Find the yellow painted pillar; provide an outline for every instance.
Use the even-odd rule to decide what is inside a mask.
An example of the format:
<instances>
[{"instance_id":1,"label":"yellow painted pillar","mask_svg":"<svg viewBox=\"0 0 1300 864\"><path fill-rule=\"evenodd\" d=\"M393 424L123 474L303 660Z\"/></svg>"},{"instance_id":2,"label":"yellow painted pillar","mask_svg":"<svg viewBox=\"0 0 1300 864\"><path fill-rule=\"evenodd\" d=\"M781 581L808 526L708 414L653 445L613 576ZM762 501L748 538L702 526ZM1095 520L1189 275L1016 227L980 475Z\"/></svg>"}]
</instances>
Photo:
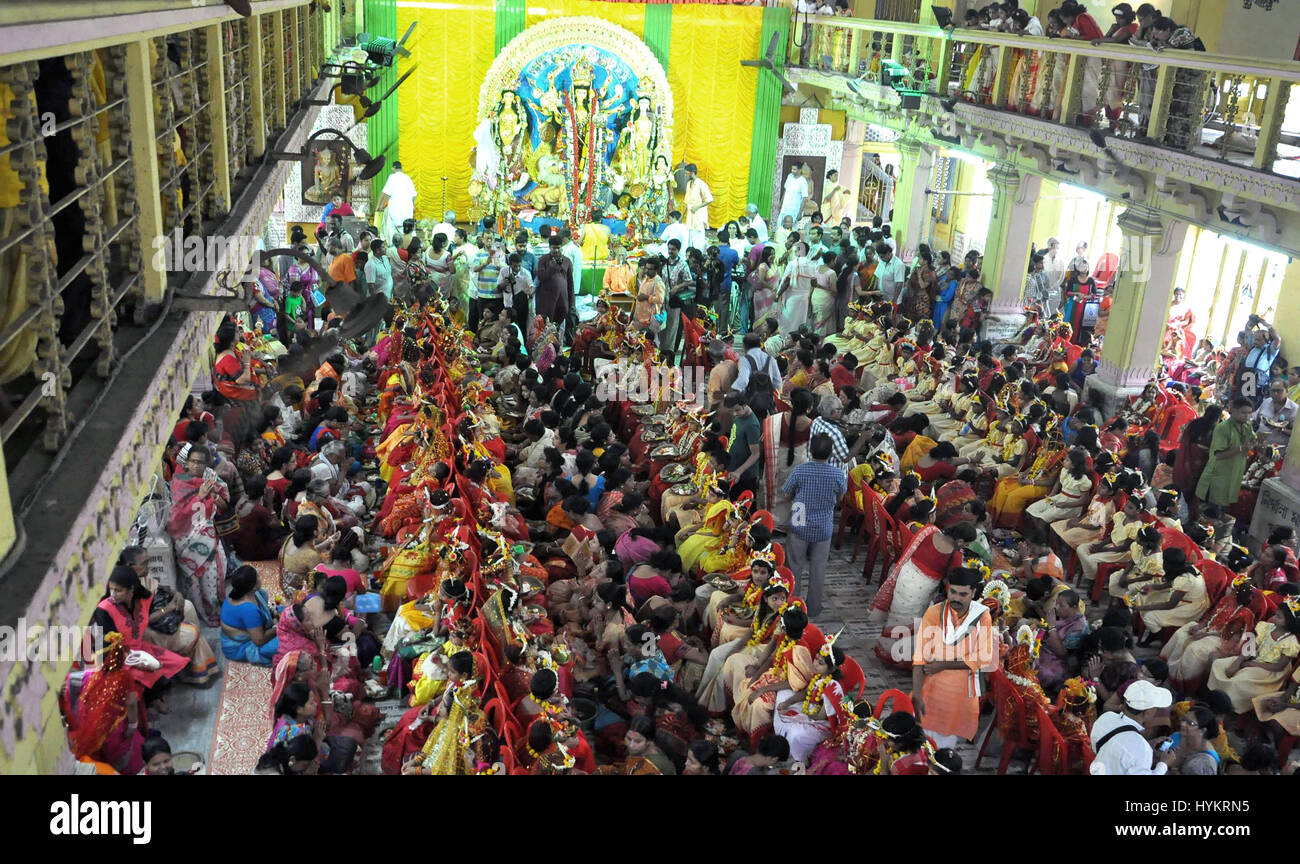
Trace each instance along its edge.
<instances>
[{"instance_id":1,"label":"yellow painted pillar","mask_svg":"<svg viewBox=\"0 0 1300 864\"><path fill-rule=\"evenodd\" d=\"M252 115L252 153L254 157L261 157L266 151L266 117L267 109L264 82L265 60L261 36L265 15L255 15L248 19L249 37L249 66L250 108Z\"/></svg>"},{"instance_id":2,"label":"yellow painted pillar","mask_svg":"<svg viewBox=\"0 0 1300 864\"><path fill-rule=\"evenodd\" d=\"M272 40L272 49L273 55L270 59L270 70L277 83L275 103L271 106L275 122L275 128L282 129L287 125L286 110L287 80L285 65L285 46L284 27L285 17L283 11L277 11L271 14Z\"/></svg>"},{"instance_id":3,"label":"yellow painted pillar","mask_svg":"<svg viewBox=\"0 0 1300 864\"><path fill-rule=\"evenodd\" d=\"M1016 313L1021 311L1032 237L1034 215L1043 179L1036 175L1021 175L1014 166L1007 163L997 163L988 174L994 193L984 255L984 268L981 275L985 286L994 292L993 309L995 314Z\"/></svg>"},{"instance_id":4,"label":"yellow painted pillar","mask_svg":"<svg viewBox=\"0 0 1300 864\"><path fill-rule=\"evenodd\" d=\"M1159 359L1159 351L1177 271L1177 259L1187 227L1185 222L1163 219L1159 212L1143 204L1131 203L1117 220L1123 237L1118 271L1111 292L1113 298L1097 374L1089 378L1089 386L1103 393L1108 410L1142 389L1151 377Z\"/></svg>"},{"instance_id":5,"label":"yellow painted pillar","mask_svg":"<svg viewBox=\"0 0 1300 864\"><path fill-rule=\"evenodd\" d=\"M13 549L16 542L16 526L12 501L9 492L6 469L4 463L4 459L0 457L0 561Z\"/></svg>"},{"instance_id":6,"label":"yellow painted pillar","mask_svg":"<svg viewBox=\"0 0 1300 864\"><path fill-rule=\"evenodd\" d=\"M919 245L925 238L929 220L929 197L926 193L933 169L936 148L910 136L905 136L895 142L901 157L899 181L895 185L892 224L892 233L899 251L904 258L910 260ZM888 214L880 214L889 222Z\"/></svg>"},{"instance_id":7,"label":"yellow painted pillar","mask_svg":"<svg viewBox=\"0 0 1300 864\"><path fill-rule=\"evenodd\" d=\"M225 94L225 70L222 34L222 26L214 24L204 28L204 36L206 43L208 94L211 135L211 148L213 156L214 194L219 203L217 216L228 213L232 204Z\"/></svg>"},{"instance_id":8,"label":"yellow painted pillar","mask_svg":"<svg viewBox=\"0 0 1300 864\"><path fill-rule=\"evenodd\" d=\"M155 240L164 236L163 217L160 194L160 177L156 138L153 75L154 48L151 39L134 40L126 45L127 102L138 215L136 229L139 233L142 253L142 285L146 303L162 303L166 287L166 268L154 266Z\"/></svg>"}]
</instances>

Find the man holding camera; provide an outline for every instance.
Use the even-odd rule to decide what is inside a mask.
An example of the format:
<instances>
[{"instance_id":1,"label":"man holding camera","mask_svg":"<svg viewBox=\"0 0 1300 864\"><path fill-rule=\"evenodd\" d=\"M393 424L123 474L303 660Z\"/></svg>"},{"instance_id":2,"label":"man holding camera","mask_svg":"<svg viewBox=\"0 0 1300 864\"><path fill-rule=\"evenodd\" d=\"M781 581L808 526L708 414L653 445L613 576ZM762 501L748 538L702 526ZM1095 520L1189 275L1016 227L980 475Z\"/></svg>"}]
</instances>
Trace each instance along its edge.
<instances>
[{"instance_id":1,"label":"man holding camera","mask_svg":"<svg viewBox=\"0 0 1300 864\"><path fill-rule=\"evenodd\" d=\"M1259 407L1267 394L1273 365L1281 351L1281 338L1273 326L1265 322L1257 314L1252 314L1247 323L1247 329L1252 335L1253 342L1239 361L1233 380L1233 396L1240 396L1251 400L1255 407Z\"/></svg>"}]
</instances>

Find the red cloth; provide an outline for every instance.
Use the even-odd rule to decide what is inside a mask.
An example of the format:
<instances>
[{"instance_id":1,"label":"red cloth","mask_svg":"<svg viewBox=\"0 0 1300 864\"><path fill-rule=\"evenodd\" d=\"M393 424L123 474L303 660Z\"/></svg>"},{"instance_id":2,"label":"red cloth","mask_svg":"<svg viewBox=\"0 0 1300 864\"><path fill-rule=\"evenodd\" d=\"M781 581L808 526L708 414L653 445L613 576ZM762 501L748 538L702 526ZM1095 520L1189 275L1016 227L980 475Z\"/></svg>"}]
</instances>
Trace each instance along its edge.
<instances>
[{"instance_id":1,"label":"red cloth","mask_svg":"<svg viewBox=\"0 0 1300 864\"><path fill-rule=\"evenodd\" d=\"M857 386L858 382L857 375L842 364L837 364L831 371L831 379L836 392L847 386Z\"/></svg>"}]
</instances>

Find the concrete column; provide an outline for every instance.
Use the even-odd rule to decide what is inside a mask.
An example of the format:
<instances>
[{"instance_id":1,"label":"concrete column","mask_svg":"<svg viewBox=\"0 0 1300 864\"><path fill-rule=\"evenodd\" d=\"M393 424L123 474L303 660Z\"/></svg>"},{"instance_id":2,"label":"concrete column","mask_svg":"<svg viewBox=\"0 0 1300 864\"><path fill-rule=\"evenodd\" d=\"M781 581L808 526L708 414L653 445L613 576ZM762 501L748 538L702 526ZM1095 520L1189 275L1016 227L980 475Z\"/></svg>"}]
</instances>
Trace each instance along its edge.
<instances>
[{"instance_id":1,"label":"concrete column","mask_svg":"<svg viewBox=\"0 0 1300 864\"><path fill-rule=\"evenodd\" d=\"M926 194L934 163L936 148L906 136L898 140L897 145L901 155L900 178L895 188L894 213L891 225L894 238L899 252L905 260L911 260L920 244L928 237L929 219L929 198Z\"/></svg>"},{"instance_id":2,"label":"concrete column","mask_svg":"<svg viewBox=\"0 0 1300 864\"><path fill-rule=\"evenodd\" d=\"M1119 268L1110 293L1113 298L1097 373L1089 379L1089 387L1102 393L1108 410L1142 389L1150 379L1159 359L1160 346L1177 270L1177 257L1186 233L1186 222L1162 219L1160 213L1145 205L1131 203L1118 220L1123 237Z\"/></svg>"},{"instance_id":3,"label":"concrete column","mask_svg":"<svg viewBox=\"0 0 1300 864\"><path fill-rule=\"evenodd\" d=\"M851 191L853 198L851 213L856 223L859 203L861 195L862 166L864 157L862 147L866 132L866 125L865 121L849 119L846 123L843 153L840 165L840 183Z\"/></svg>"}]
</instances>

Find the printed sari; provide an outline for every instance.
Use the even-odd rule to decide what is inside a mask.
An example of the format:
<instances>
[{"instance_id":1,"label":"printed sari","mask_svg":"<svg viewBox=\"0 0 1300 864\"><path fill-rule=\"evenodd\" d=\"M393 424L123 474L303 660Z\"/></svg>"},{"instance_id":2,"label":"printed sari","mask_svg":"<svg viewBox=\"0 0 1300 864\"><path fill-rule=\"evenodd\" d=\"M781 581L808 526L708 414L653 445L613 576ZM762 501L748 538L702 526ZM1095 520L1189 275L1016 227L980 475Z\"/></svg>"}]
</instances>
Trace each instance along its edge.
<instances>
[{"instance_id":1,"label":"printed sari","mask_svg":"<svg viewBox=\"0 0 1300 864\"><path fill-rule=\"evenodd\" d=\"M167 530L173 540L178 568L178 589L193 602L200 618L210 626L218 626L227 566L226 554L218 536L214 522L219 502L229 502L229 493L224 483L217 480L209 497L201 498L197 495L204 478L181 473L172 478L172 508Z\"/></svg>"}]
</instances>

